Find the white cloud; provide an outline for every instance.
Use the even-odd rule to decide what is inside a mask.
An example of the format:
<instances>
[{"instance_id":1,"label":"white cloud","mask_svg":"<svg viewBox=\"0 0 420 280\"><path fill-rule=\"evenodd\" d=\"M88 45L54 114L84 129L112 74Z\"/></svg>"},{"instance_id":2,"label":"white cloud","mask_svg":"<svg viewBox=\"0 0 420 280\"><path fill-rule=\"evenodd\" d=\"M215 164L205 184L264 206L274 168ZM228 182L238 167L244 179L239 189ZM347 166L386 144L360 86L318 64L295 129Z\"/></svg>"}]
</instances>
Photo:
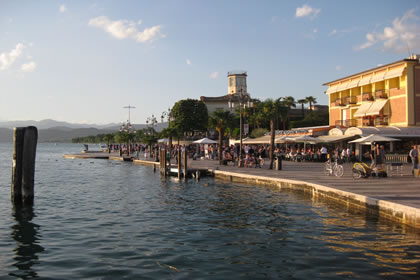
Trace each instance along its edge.
<instances>
[{"instance_id":1,"label":"white cloud","mask_svg":"<svg viewBox=\"0 0 420 280\"><path fill-rule=\"evenodd\" d=\"M0 54L0 70L5 70L9 68L16 60L20 55L21 57L24 48L25 48L24 44L20 43L18 43L15 48L8 53L5 52L1 53Z\"/></svg>"},{"instance_id":2,"label":"white cloud","mask_svg":"<svg viewBox=\"0 0 420 280\"><path fill-rule=\"evenodd\" d=\"M61 6L60 4L59 11L61 13L63 13L67 11L67 7L63 4Z\"/></svg>"},{"instance_id":3,"label":"white cloud","mask_svg":"<svg viewBox=\"0 0 420 280\"><path fill-rule=\"evenodd\" d=\"M192 63L190 59L186 59L186 63L187 65L191 65Z\"/></svg>"},{"instance_id":4,"label":"white cloud","mask_svg":"<svg viewBox=\"0 0 420 280\"><path fill-rule=\"evenodd\" d=\"M313 30L313 33L317 33L318 31L317 27L316 29L315 27Z\"/></svg>"},{"instance_id":5,"label":"white cloud","mask_svg":"<svg viewBox=\"0 0 420 280\"><path fill-rule=\"evenodd\" d=\"M308 16L312 18L316 17L321 11L321 9L317 8L313 8L306 4L301 7L296 8L296 18L304 17Z\"/></svg>"},{"instance_id":6,"label":"white cloud","mask_svg":"<svg viewBox=\"0 0 420 280\"><path fill-rule=\"evenodd\" d=\"M161 33L161 26L157 25L150 28L146 28L142 31L137 31L137 26L141 21L140 19L137 23L133 21L123 20L112 21L105 16L102 16L90 19L88 25L103 29L106 32L110 33L114 38L120 39L125 39L130 38L135 40L138 42L151 42L159 38L167 37Z\"/></svg>"},{"instance_id":7,"label":"white cloud","mask_svg":"<svg viewBox=\"0 0 420 280\"><path fill-rule=\"evenodd\" d=\"M362 50L370 47L378 43L383 45L383 50L398 53L407 53L409 47L412 50L420 48L420 27L418 24L420 18L415 15L415 9L411 9L404 14L401 18L397 17L392 21L392 26L386 26L383 31L384 32L379 33L375 32L366 34L366 42L360 45L355 47L356 50Z\"/></svg>"},{"instance_id":8,"label":"white cloud","mask_svg":"<svg viewBox=\"0 0 420 280\"><path fill-rule=\"evenodd\" d=\"M336 65L335 69L338 71L340 71L342 68L342 66L340 65Z\"/></svg>"},{"instance_id":9,"label":"white cloud","mask_svg":"<svg viewBox=\"0 0 420 280\"><path fill-rule=\"evenodd\" d=\"M24 63L21 67L21 70L24 72L31 72L35 71L35 70L37 66L37 64L33 61L30 62L25 64Z\"/></svg>"},{"instance_id":10,"label":"white cloud","mask_svg":"<svg viewBox=\"0 0 420 280\"><path fill-rule=\"evenodd\" d=\"M218 78L219 74L219 72L212 72L209 77L212 79L214 79Z\"/></svg>"},{"instance_id":11,"label":"white cloud","mask_svg":"<svg viewBox=\"0 0 420 280\"><path fill-rule=\"evenodd\" d=\"M337 34L337 30L335 29L334 29L327 35L330 36L335 36L333 35Z\"/></svg>"}]
</instances>

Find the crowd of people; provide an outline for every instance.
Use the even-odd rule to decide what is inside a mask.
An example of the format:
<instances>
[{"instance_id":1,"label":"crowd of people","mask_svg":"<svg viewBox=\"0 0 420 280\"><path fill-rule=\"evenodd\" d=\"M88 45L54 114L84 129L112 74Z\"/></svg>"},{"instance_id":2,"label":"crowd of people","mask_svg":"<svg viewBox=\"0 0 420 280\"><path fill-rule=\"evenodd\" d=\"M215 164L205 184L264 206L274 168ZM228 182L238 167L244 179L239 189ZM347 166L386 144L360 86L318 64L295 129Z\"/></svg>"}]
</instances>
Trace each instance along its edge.
<instances>
[{"instance_id":1,"label":"crowd of people","mask_svg":"<svg viewBox=\"0 0 420 280\"><path fill-rule=\"evenodd\" d=\"M108 152L118 151L120 156L127 155L138 159L145 158L143 159L157 158L159 148L165 146L168 152L166 157L177 160L177 153L180 148L182 153L186 150L194 160L198 159L219 160L218 155L218 144L202 145L173 145L170 150L167 143L161 143L150 145L135 143L127 145L125 144L112 144L108 145ZM329 149L325 146L318 147L311 145L306 148L296 144L294 145L281 146L276 145L274 152L274 156L283 160L324 162L330 159L342 162L353 162L357 161L355 154L351 146L345 147L337 146L333 149ZM270 150L270 145L265 144L255 145L243 144L240 158L240 144L232 145L231 146L222 146L222 163L227 164L231 163L240 167L261 167L269 160ZM363 155L371 160L371 167L384 169L386 161L384 145L373 143L372 148ZM414 174L416 169L420 171L419 158L420 154L415 144L408 155L412 163L412 173Z\"/></svg>"}]
</instances>

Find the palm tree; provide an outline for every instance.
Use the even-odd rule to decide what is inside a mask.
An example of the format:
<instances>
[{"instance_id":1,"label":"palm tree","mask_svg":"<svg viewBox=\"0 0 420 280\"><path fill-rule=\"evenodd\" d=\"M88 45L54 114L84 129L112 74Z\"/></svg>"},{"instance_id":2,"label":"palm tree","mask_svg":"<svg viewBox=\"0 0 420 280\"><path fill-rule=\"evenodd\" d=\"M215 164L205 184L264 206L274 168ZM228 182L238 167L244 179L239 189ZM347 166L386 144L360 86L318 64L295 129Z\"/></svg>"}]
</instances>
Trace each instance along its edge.
<instances>
[{"instance_id":1,"label":"palm tree","mask_svg":"<svg viewBox=\"0 0 420 280\"><path fill-rule=\"evenodd\" d=\"M286 130L286 125L289 118L290 112L291 107L296 107L296 103L293 97L291 96L287 96L283 98L279 104L279 117L282 121L283 125L283 130Z\"/></svg>"},{"instance_id":2,"label":"palm tree","mask_svg":"<svg viewBox=\"0 0 420 280\"><path fill-rule=\"evenodd\" d=\"M222 157L222 141L225 129L230 127L232 124L234 120L235 116L230 111L226 111L218 109L209 118L209 126L216 129L218 132L219 136L218 153L219 162L221 165L223 160Z\"/></svg>"},{"instance_id":3,"label":"palm tree","mask_svg":"<svg viewBox=\"0 0 420 280\"><path fill-rule=\"evenodd\" d=\"M312 110L312 104L316 104L317 102L315 97L311 96L307 97L306 98L307 102L309 103L309 108L311 112Z\"/></svg>"},{"instance_id":4,"label":"palm tree","mask_svg":"<svg viewBox=\"0 0 420 280\"><path fill-rule=\"evenodd\" d=\"M264 103L263 111L266 118L270 120L270 131L271 135L270 142L270 169L273 169L274 158L274 154L275 132L275 122L278 117L281 110L282 104L281 98L279 98L275 100L269 99L267 99Z\"/></svg>"},{"instance_id":5,"label":"palm tree","mask_svg":"<svg viewBox=\"0 0 420 280\"><path fill-rule=\"evenodd\" d=\"M304 118L304 104L307 104L308 102L308 100L306 99L301 99L297 100L297 103L301 104L302 112L302 118Z\"/></svg>"}]
</instances>

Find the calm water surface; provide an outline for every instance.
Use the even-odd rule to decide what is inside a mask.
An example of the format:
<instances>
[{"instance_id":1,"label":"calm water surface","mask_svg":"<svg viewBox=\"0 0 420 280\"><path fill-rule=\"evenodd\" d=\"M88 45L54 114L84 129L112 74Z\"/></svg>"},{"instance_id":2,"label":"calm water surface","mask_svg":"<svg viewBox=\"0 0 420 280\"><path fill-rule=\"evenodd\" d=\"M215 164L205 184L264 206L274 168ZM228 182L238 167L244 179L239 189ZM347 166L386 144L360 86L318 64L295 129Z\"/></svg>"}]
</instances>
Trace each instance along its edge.
<instances>
[{"instance_id":1,"label":"calm water surface","mask_svg":"<svg viewBox=\"0 0 420 280\"><path fill-rule=\"evenodd\" d=\"M281 192L273 188L237 185L204 179L199 182L180 183L173 180L164 180L150 168L106 160L74 160L61 158L63 153L81 151L81 145L61 144L39 144L36 169L35 204L32 209L13 209L10 200L11 159L12 149L11 144L0 144L0 279L7 279L190 279L419 279L420 263L420 236L394 224L385 224L357 213L349 213L338 207L317 202L297 193Z\"/></svg>"}]
</instances>

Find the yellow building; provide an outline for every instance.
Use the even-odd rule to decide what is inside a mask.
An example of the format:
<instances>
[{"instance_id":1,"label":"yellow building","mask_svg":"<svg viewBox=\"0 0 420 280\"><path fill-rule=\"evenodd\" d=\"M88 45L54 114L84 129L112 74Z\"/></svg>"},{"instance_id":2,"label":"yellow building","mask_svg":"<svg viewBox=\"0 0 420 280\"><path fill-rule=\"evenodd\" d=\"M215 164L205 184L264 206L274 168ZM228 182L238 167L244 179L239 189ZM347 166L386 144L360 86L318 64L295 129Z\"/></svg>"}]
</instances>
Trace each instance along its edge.
<instances>
[{"instance_id":1,"label":"yellow building","mask_svg":"<svg viewBox=\"0 0 420 280\"><path fill-rule=\"evenodd\" d=\"M328 86L326 93L329 97L329 104L330 126L349 127L385 127L389 126L400 127L411 127L420 126L420 55L414 55L408 58L371 69L323 84Z\"/></svg>"}]
</instances>

